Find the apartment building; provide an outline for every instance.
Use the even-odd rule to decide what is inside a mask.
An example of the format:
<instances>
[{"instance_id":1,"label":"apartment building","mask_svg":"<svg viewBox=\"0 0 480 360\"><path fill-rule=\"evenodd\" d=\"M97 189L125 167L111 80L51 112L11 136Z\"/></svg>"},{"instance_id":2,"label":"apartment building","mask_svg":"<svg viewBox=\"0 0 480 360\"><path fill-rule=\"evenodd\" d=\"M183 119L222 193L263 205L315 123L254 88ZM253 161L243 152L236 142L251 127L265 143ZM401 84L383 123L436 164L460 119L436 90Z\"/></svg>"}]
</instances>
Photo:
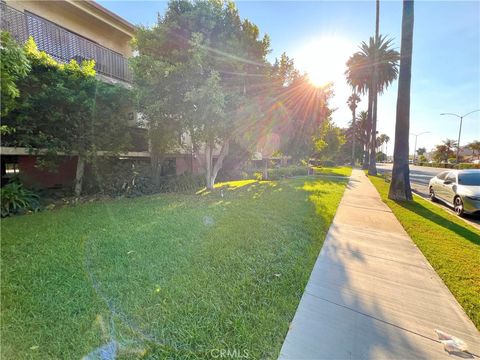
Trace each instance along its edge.
<instances>
[{"instance_id":1,"label":"apartment building","mask_svg":"<svg viewBox=\"0 0 480 360\"><path fill-rule=\"evenodd\" d=\"M79 1L68 0L54 1L29 1L7 0L0 2L0 28L11 33L19 43L24 43L31 35L40 50L44 51L60 62L68 62L72 59L79 61L93 58L98 79L105 82L131 87L132 73L128 65L128 58L132 56L131 41L135 33L134 25L95 2L87 0ZM11 176L17 173L28 174L27 181L38 186L49 187L70 185L75 177L76 161L75 157L65 159L54 173L48 173L36 167L36 156L31 155L26 148L1 147L2 167L2 178ZM128 115L131 120L132 149L126 154L122 154L122 159L141 159L148 161L150 156L145 134L146 130L136 127L137 116L133 109ZM170 168L176 175L188 171L202 171L199 162L191 152L180 149L169 157Z\"/></svg>"},{"instance_id":2,"label":"apartment building","mask_svg":"<svg viewBox=\"0 0 480 360\"><path fill-rule=\"evenodd\" d=\"M39 49L45 51L58 61L68 62L72 59L79 61L86 59L94 59L97 73L100 78L108 82L120 82L128 86L132 79L132 74L128 67L128 59L132 54L130 43L135 33L135 26L93 1L8 1L2 1L1 28L10 32L20 43L24 43L29 36L33 37Z\"/></svg>"}]
</instances>

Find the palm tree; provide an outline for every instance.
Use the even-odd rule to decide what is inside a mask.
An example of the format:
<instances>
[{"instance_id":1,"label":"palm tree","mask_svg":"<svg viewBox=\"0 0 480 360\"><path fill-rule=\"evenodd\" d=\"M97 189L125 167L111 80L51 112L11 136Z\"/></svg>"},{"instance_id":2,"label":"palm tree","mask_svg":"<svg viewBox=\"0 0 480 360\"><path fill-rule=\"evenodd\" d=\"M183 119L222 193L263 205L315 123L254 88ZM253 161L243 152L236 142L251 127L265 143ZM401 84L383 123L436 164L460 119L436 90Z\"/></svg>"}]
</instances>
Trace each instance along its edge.
<instances>
[{"instance_id":1,"label":"palm tree","mask_svg":"<svg viewBox=\"0 0 480 360\"><path fill-rule=\"evenodd\" d=\"M367 148L368 144L367 143L367 130L368 116L368 112L366 111L361 111L356 118L357 128L357 134L360 134L361 144L362 142L362 148L364 152Z\"/></svg>"},{"instance_id":2,"label":"palm tree","mask_svg":"<svg viewBox=\"0 0 480 360\"><path fill-rule=\"evenodd\" d=\"M443 143L447 148L449 152L454 152L454 149L457 149L458 145L458 142L456 140L450 139L446 138L448 139L442 141Z\"/></svg>"},{"instance_id":3,"label":"palm tree","mask_svg":"<svg viewBox=\"0 0 480 360\"><path fill-rule=\"evenodd\" d=\"M474 156L477 155L477 158L480 154L480 141L476 140L466 146L471 150L472 150L472 157L476 157Z\"/></svg>"},{"instance_id":4,"label":"palm tree","mask_svg":"<svg viewBox=\"0 0 480 360\"><path fill-rule=\"evenodd\" d=\"M388 136L385 134L380 134L376 139L376 150L380 149L387 141Z\"/></svg>"},{"instance_id":5,"label":"palm tree","mask_svg":"<svg viewBox=\"0 0 480 360\"><path fill-rule=\"evenodd\" d=\"M349 107L349 108L352 112L352 133L353 131L352 140L352 151L351 166L354 167L355 165L355 141L356 135L355 137L356 131L355 123L356 115L356 110L358 102L360 102L360 98L354 90L351 96L348 98L347 103Z\"/></svg>"},{"instance_id":6,"label":"palm tree","mask_svg":"<svg viewBox=\"0 0 480 360\"><path fill-rule=\"evenodd\" d=\"M395 139L394 150L394 163L388 197L394 200L412 200L412 195L409 176L409 147L410 103L411 72L412 58L413 36L414 14L414 4L413 0L403 0L402 26L401 47L401 56L398 89L396 115Z\"/></svg>"},{"instance_id":7,"label":"palm tree","mask_svg":"<svg viewBox=\"0 0 480 360\"><path fill-rule=\"evenodd\" d=\"M372 133L370 151L369 168L368 173L371 175L376 175L376 151L377 147L375 143L376 139L377 112L378 90L377 91L378 75L378 51L374 51L374 58L372 80L372 89L374 89L372 115L372 126L371 135ZM376 0L376 15L375 38L375 44L379 44L379 20L380 4L380 0Z\"/></svg>"},{"instance_id":8,"label":"palm tree","mask_svg":"<svg viewBox=\"0 0 480 360\"><path fill-rule=\"evenodd\" d=\"M389 39L385 36L379 35L377 43L373 37L370 37L369 42L362 42L360 46L360 50L352 55L347 62L347 69L345 73L348 84L354 88L358 93L363 94L368 93L368 108L367 112L368 116L367 125L367 141L368 145L364 155L364 161L363 168L368 169L372 157L369 151L374 144L371 139L376 137L375 129L372 131L374 119L376 129L376 119L373 118L374 95L383 93L388 87L398 76L398 67L399 53L392 48L392 39ZM373 81L374 68L376 68L377 79L375 87ZM373 149L373 161L375 161L375 149ZM376 62L375 57L378 59Z\"/></svg>"},{"instance_id":9,"label":"palm tree","mask_svg":"<svg viewBox=\"0 0 480 360\"><path fill-rule=\"evenodd\" d=\"M385 134L384 136L385 148L385 154L387 157L387 161L388 159L388 154L387 156L388 148L388 142L390 141L390 137L389 136Z\"/></svg>"}]
</instances>

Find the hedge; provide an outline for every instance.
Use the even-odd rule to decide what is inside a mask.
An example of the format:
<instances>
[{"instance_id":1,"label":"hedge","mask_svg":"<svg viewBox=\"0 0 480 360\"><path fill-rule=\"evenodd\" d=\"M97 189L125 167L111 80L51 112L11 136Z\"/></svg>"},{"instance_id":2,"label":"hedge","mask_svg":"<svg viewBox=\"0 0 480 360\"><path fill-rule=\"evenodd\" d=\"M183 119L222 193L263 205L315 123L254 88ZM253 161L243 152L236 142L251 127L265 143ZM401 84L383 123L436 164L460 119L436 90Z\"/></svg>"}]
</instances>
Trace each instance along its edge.
<instances>
[{"instance_id":1,"label":"hedge","mask_svg":"<svg viewBox=\"0 0 480 360\"><path fill-rule=\"evenodd\" d=\"M432 167L444 168L449 169L480 169L480 164L466 163L453 164L447 163L419 163L419 166Z\"/></svg>"}]
</instances>

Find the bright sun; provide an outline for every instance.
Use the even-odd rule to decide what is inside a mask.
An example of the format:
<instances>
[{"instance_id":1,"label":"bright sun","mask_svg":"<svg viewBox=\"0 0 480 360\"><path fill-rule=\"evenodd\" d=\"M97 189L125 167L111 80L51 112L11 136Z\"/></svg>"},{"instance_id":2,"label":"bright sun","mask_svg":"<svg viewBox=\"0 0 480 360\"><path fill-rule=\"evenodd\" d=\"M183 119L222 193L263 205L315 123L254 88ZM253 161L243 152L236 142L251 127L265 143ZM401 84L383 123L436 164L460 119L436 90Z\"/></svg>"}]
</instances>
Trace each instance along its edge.
<instances>
[{"instance_id":1,"label":"bright sun","mask_svg":"<svg viewBox=\"0 0 480 360\"><path fill-rule=\"evenodd\" d=\"M305 71L308 75L313 85L320 87L332 82L336 84L343 83L345 80L344 73L346 65L345 64L351 54L356 51L355 45L342 37L336 36L322 36L307 43L298 50L294 55L296 65L301 71Z\"/></svg>"}]
</instances>

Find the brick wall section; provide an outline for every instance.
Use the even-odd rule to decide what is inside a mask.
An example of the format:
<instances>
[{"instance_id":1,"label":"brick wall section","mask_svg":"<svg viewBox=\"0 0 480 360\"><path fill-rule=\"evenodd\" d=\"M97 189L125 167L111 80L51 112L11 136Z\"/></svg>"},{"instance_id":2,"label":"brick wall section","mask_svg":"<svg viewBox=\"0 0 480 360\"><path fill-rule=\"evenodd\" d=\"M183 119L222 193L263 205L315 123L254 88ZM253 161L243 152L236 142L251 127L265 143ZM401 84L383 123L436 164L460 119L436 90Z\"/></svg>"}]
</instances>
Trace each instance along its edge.
<instances>
[{"instance_id":1,"label":"brick wall section","mask_svg":"<svg viewBox=\"0 0 480 360\"><path fill-rule=\"evenodd\" d=\"M51 172L47 170L40 169L36 167L36 156L19 156L18 161L18 165L22 181L27 185L42 188L50 188L58 186L71 186L74 182L76 170L77 158L75 157L68 157L60 164L56 170Z\"/></svg>"}]
</instances>

